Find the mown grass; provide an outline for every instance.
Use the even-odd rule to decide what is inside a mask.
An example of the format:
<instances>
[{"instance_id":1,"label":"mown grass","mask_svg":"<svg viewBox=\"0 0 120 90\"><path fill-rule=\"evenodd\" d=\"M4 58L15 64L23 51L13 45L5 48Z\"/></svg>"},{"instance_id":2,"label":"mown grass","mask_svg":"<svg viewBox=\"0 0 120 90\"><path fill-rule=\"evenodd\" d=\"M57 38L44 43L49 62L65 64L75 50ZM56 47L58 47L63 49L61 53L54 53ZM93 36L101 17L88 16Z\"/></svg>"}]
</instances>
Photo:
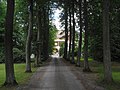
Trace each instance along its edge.
<instances>
[{"instance_id":1,"label":"mown grass","mask_svg":"<svg viewBox=\"0 0 120 90\"><path fill-rule=\"evenodd\" d=\"M14 65L15 71L15 73L16 79L19 85L24 84L26 84L30 78L37 69L37 68L32 67L32 73L25 73L25 64L16 64ZM5 81L5 65L4 64L0 64L0 85L1 87L4 83Z\"/></svg>"},{"instance_id":2,"label":"mown grass","mask_svg":"<svg viewBox=\"0 0 120 90\"><path fill-rule=\"evenodd\" d=\"M0 64L0 86L4 83L5 79L5 68L4 64Z\"/></svg>"},{"instance_id":3,"label":"mown grass","mask_svg":"<svg viewBox=\"0 0 120 90\"><path fill-rule=\"evenodd\" d=\"M91 62L90 63L90 67L92 68L93 72L96 72L98 74L99 78L98 82L97 80L98 85L100 85L104 87L105 87L106 90L120 90L120 63L116 62L112 62L112 70L113 82L109 84L104 82L103 79L104 81L104 70L103 63L100 63L93 61Z\"/></svg>"},{"instance_id":4,"label":"mown grass","mask_svg":"<svg viewBox=\"0 0 120 90\"><path fill-rule=\"evenodd\" d=\"M88 58L88 61L91 62L94 60L92 58ZM84 60L84 58L82 58L81 57L80 62L83 62ZM73 58L75 59L75 64L77 61L77 57Z\"/></svg>"},{"instance_id":5,"label":"mown grass","mask_svg":"<svg viewBox=\"0 0 120 90\"><path fill-rule=\"evenodd\" d=\"M104 70L103 63L94 61L92 58L87 59L89 60L89 64L91 69L93 72L93 73L97 74L98 77L96 77L100 79L96 79L99 81L97 81L98 85L100 85L104 87L105 87L106 90L120 90L120 63L116 62L112 62L112 69L113 83L107 84L109 83L105 83L103 82L104 76ZM82 57L80 61L81 61L81 67L83 67L83 64L84 60ZM77 61L76 57L75 59L75 63Z\"/></svg>"},{"instance_id":6,"label":"mown grass","mask_svg":"<svg viewBox=\"0 0 120 90\"><path fill-rule=\"evenodd\" d=\"M103 69L103 65L98 65L98 67L96 67L99 73L99 84L100 84L106 88L106 90L120 90L120 63L115 62L117 63L113 62L112 65L112 70L113 82L109 84L107 83L102 82L103 78L104 80L104 76L103 71L104 73Z\"/></svg>"}]
</instances>

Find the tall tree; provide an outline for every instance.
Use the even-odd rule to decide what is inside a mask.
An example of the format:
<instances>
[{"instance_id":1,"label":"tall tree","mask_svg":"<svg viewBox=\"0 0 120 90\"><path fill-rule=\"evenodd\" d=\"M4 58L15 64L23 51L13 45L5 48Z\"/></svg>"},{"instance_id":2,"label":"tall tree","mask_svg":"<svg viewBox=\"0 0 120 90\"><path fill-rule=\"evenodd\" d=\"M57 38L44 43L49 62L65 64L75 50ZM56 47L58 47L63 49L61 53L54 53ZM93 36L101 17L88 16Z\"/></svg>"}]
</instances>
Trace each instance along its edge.
<instances>
[{"instance_id":1,"label":"tall tree","mask_svg":"<svg viewBox=\"0 0 120 90\"><path fill-rule=\"evenodd\" d=\"M68 42L68 7L67 9L68 4L67 6L68 1L66 0L64 2L64 7L65 11L64 15L65 13L65 39L64 52L64 58L67 59L67 54Z\"/></svg>"},{"instance_id":2,"label":"tall tree","mask_svg":"<svg viewBox=\"0 0 120 90\"><path fill-rule=\"evenodd\" d=\"M31 52L31 48L32 36L33 22L33 0L30 0L29 3L29 9L28 7L29 11L29 23L28 34L26 44L26 72L31 72L31 57L30 59Z\"/></svg>"},{"instance_id":3,"label":"tall tree","mask_svg":"<svg viewBox=\"0 0 120 90\"><path fill-rule=\"evenodd\" d=\"M109 2L110 4L109 0L104 0L103 3L103 57L104 61L103 59L104 63L104 81L108 83L111 83L112 81L112 77L111 62L111 57L110 48L110 44L109 29Z\"/></svg>"},{"instance_id":4,"label":"tall tree","mask_svg":"<svg viewBox=\"0 0 120 90\"><path fill-rule=\"evenodd\" d=\"M6 86L10 86L17 85L17 83L15 77L14 71L13 58L13 49L12 51L13 47L13 39L12 41L13 37L12 39L13 33L13 25L14 11L14 7L15 1L13 0L7 0L7 10L6 17L5 32L5 64L6 76L6 80L4 84Z\"/></svg>"},{"instance_id":5,"label":"tall tree","mask_svg":"<svg viewBox=\"0 0 120 90\"><path fill-rule=\"evenodd\" d=\"M82 45L82 26L83 28L82 24L83 26L82 21L82 0L79 0L79 16L80 22L79 20L80 29L79 27L80 31L79 37L78 48L78 52L77 61L77 65L80 66L81 53L82 49L81 51Z\"/></svg>"},{"instance_id":6,"label":"tall tree","mask_svg":"<svg viewBox=\"0 0 120 90\"><path fill-rule=\"evenodd\" d=\"M72 25L71 18L72 20L71 13L71 0L69 0L69 47L68 60L70 60L71 54L71 47L72 43L71 45L72 37L72 27L71 23Z\"/></svg>"},{"instance_id":7,"label":"tall tree","mask_svg":"<svg viewBox=\"0 0 120 90\"><path fill-rule=\"evenodd\" d=\"M39 62L41 62L41 46L40 48L41 43L40 38L41 40L41 28L40 30L41 24L41 9L38 3L39 2L36 2L37 16L36 15L37 19L37 44L36 48L37 46L36 51L36 55L35 66L38 67L39 66Z\"/></svg>"},{"instance_id":8,"label":"tall tree","mask_svg":"<svg viewBox=\"0 0 120 90\"><path fill-rule=\"evenodd\" d=\"M73 29L72 36L73 34L72 39L72 63L74 64L75 63L74 60L74 56L75 44L75 22L74 9L74 2L76 1L72 0L72 18L73 26L72 31Z\"/></svg>"},{"instance_id":9,"label":"tall tree","mask_svg":"<svg viewBox=\"0 0 120 90\"><path fill-rule=\"evenodd\" d=\"M84 0L84 16L85 30L85 34L84 41L85 39L84 43L85 41L84 46L84 67L83 71L88 72L90 72L91 71L89 67L88 58L88 17L87 6L88 8L87 0Z\"/></svg>"},{"instance_id":10,"label":"tall tree","mask_svg":"<svg viewBox=\"0 0 120 90\"><path fill-rule=\"evenodd\" d=\"M46 2L44 7L43 8L44 19L43 22L44 25L42 26L44 26L43 31L44 29L43 34L43 54L44 60L47 60L49 56L48 51L49 35L49 11L48 2Z\"/></svg>"},{"instance_id":11,"label":"tall tree","mask_svg":"<svg viewBox=\"0 0 120 90\"><path fill-rule=\"evenodd\" d=\"M46 51L46 61L49 57L49 33L50 35L49 30L49 2L45 3L47 4L46 7L46 48L47 46Z\"/></svg>"}]
</instances>

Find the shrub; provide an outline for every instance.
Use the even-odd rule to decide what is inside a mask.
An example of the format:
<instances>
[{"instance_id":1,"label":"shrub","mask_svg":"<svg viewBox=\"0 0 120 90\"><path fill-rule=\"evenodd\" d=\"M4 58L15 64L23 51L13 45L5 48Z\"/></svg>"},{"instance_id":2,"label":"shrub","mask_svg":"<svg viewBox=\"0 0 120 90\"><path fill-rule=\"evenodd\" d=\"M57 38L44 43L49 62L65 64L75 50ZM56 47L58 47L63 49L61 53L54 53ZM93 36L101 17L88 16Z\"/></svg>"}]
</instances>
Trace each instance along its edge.
<instances>
[{"instance_id":1,"label":"shrub","mask_svg":"<svg viewBox=\"0 0 120 90\"><path fill-rule=\"evenodd\" d=\"M13 55L14 63L18 63L25 62L25 53L21 50L20 50L17 48L13 48Z\"/></svg>"},{"instance_id":2,"label":"shrub","mask_svg":"<svg viewBox=\"0 0 120 90\"><path fill-rule=\"evenodd\" d=\"M1 51L0 54L0 63L3 63L5 61L5 57L3 51Z\"/></svg>"}]
</instances>

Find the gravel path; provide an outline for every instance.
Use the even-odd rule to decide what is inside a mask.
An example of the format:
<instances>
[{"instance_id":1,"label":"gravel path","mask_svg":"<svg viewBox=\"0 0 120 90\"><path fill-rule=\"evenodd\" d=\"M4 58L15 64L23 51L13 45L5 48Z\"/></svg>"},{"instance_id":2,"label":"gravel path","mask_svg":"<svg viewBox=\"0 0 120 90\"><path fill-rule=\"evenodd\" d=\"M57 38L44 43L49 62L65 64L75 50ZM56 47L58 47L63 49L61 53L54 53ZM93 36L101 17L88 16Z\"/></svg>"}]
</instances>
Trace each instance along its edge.
<instances>
[{"instance_id":1,"label":"gravel path","mask_svg":"<svg viewBox=\"0 0 120 90\"><path fill-rule=\"evenodd\" d=\"M37 71L32 77L28 85L22 88L19 87L18 90L85 90L85 89L80 80L77 80L77 78L70 70L69 66L65 65L60 58L56 58L54 57L51 61L49 65L48 66L40 67Z\"/></svg>"}]
</instances>

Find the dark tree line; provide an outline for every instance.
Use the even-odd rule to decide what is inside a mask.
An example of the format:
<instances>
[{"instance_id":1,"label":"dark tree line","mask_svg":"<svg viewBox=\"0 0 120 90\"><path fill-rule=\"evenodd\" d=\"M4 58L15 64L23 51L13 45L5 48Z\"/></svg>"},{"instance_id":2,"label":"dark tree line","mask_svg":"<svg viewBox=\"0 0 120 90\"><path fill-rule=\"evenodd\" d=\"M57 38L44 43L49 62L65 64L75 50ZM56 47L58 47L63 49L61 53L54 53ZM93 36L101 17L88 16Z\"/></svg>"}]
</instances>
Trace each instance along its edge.
<instances>
[{"instance_id":1,"label":"dark tree line","mask_svg":"<svg viewBox=\"0 0 120 90\"><path fill-rule=\"evenodd\" d=\"M17 44L17 40L15 38L15 41L13 36L14 32L13 29L18 27L16 25L19 27L25 27L26 24L26 29L28 29L29 30L25 32L21 32L21 34L26 36L26 39L24 39L26 43L26 47L24 51L26 51L26 68L25 72L30 73L28 72L32 72L31 67L31 57L30 57L32 53L34 53L36 58L35 61L35 66L40 66L40 64L44 61L45 61L49 58L49 54L52 52L50 48L53 48L55 35L56 31L55 32L56 28L54 27L49 23L50 9L49 7L53 4L48 1L38 1L30 0L26 2L26 7L28 7L29 8L25 9L27 13L25 14L29 17L26 17L24 14L24 20L23 18L22 20L23 16L19 16L21 14L23 14L23 12L18 12L19 14L17 17L16 15L16 21L15 23L15 25L13 21L14 21L15 2L15 1L13 0L7 0L7 9L6 13L5 28L5 41L4 39L5 45L5 57L6 75L6 79L4 85L7 86L12 86L17 85L17 84L14 71L14 61L13 57L14 57L13 53L14 41L16 45ZM19 22L21 18L21 21L20 24L17 24L16 23L18 23L18 20ZM49 39L49 38L51 38L50 42ZM20 3L23 1L19 2ZM17 14L16 12L15 15ZM16 8L18 8L17 6ZM20 59L22 59L21 57ZM36 21L38 22L35 22ZM52 35L54 36L51 36Z\"/></svg>"},{"instance_id":2,"label":"dark tree line","mask_svg":"<svg viewBox=\"0 0 120 90\"><path fill-rule=\"evenodd\" d=\"M110 20L110 10L109 6L111 2L112 1L106 0L102 1L104 2L97 0L99 1L89 0L90 1L84 0L70 0L68 1L64 0L64 8L65 12L64 19L63 19L65 22L65 41L64 54L64 58L71 61L73 63L75 63L75 43L76 23L80 24L79 25L79 35L77 60L76 65L79 66L80 66L81 53L84 57L84 67L83 71L91 72L89 71L91 71L89 66L88 57L93 57L93 59L95 59L94 57L97 57L99 62L100 58L101 59L103 60L104 66L104 81L109 82L107 83L112 82L112 76L111 63L111 59L110 40L110 24L109 26ZM68 35L69 35L70 39L69 46L69 50L66 44L68 41L67 42ZM119 8L115 8L116 12L118 13ZM76 16L78 20L79 18L78 23L75 19ZM102 55L98 57L97 54ZM68 32L69 30L70 34L68 34ZM115 0L114 4L116 2ZM116 27L118 25L117 23ZM112 49L114 48L112 47L111 47ZM75 15L78 14L77 16ZM100 40L103 39L102 41ZM81 46L83 45L84 47ZM68 6L67 4L68 2ZM111 18L113 18L112 16ZM94 33L93 31L94 29ZM102 33L103 31L103 35ZM93 52L94 50L94 54ZM104 57L102 58L100 57ZM102 26L104 27L101 27ZM100 30L102 31L99 31ZM95 45L97 46L94 46ZM98 53L95 53L96 52Z\"/></svg>"},{"instance_id":3,"label":"dark tree line","mask_svg":"<svg viewBox=\"0 0 120 90\"><path fill-rule=\"evenodd\" d=\"M103 0L103 3L99 0L95 1L95 0L62 0L64 1L59 1L58 4L62 7L64 12L62 17L65 28L65 35L64 54L64 58L72 63L76 63L79 67L81 65L80 61L82 53L84 56L84 67L83 71L91 71L89 66L88 57L91 56L95 59L99 59L98 62L102 57L102 59L104 63L104 79L107 83L112 82L111 59L111 57L114 61L114 58L119 58L119 36L120 32L119 31L120 29L119 24L120 26L119 15L120 17L119 10L120 10L119 5L119 1L115 1ZM26 15L23 20L20 18L17 19L18 16L16 14L16 22L19 22L19 20L23 23L25 23L20 26L28 29L28 33L23 33L21 34L25 34L27 38L25 42L26 42L26 72L31 72L31 60L30 56L32 53L32 46L35 50L36 54L35 66L40 66L41 62L47 60L49 56L49 48L50 28L51 28L49 16L50 16L50 8L52 1L43 0L39 1L30 0L26 2L26 8L28 5L28 13L26 13ZM17 84L14 73L13 56L13 45L15 41L17 40L13 38L14 21L14 17L15 1L13 0L7 0L7 7L5 23L5 32L4 30L5 36L5 56L6 76L6 80L4 85L17 85ZM77 24L78 22L79 32L79 38L77 52L77 64L75 61L75 49L76 43L75 39L76 35L76 30ZM113 2L112 8L110 8L110 3L111 3ZM111 53L111 51L112 51L116 50L115 54ZM111 35L110 35L113 31L115 33ZM23 11L18 13L23 14ZM69 45L68 44L68 40L70 40ZM2 28L4 25L1 25ZM0 23L4 23L2 22L0 21ZM36 23L33 21L37 21ZM21 24L17 24L18 26ZM34 41L34 45L32 45L33 43ZM75 19L77 18L78 20ZM69 36L70 38L67 37ZM81 46L83 45L84 47ZM114 47L109 47L112 46Z\"/></svg>"}]
</instances>

